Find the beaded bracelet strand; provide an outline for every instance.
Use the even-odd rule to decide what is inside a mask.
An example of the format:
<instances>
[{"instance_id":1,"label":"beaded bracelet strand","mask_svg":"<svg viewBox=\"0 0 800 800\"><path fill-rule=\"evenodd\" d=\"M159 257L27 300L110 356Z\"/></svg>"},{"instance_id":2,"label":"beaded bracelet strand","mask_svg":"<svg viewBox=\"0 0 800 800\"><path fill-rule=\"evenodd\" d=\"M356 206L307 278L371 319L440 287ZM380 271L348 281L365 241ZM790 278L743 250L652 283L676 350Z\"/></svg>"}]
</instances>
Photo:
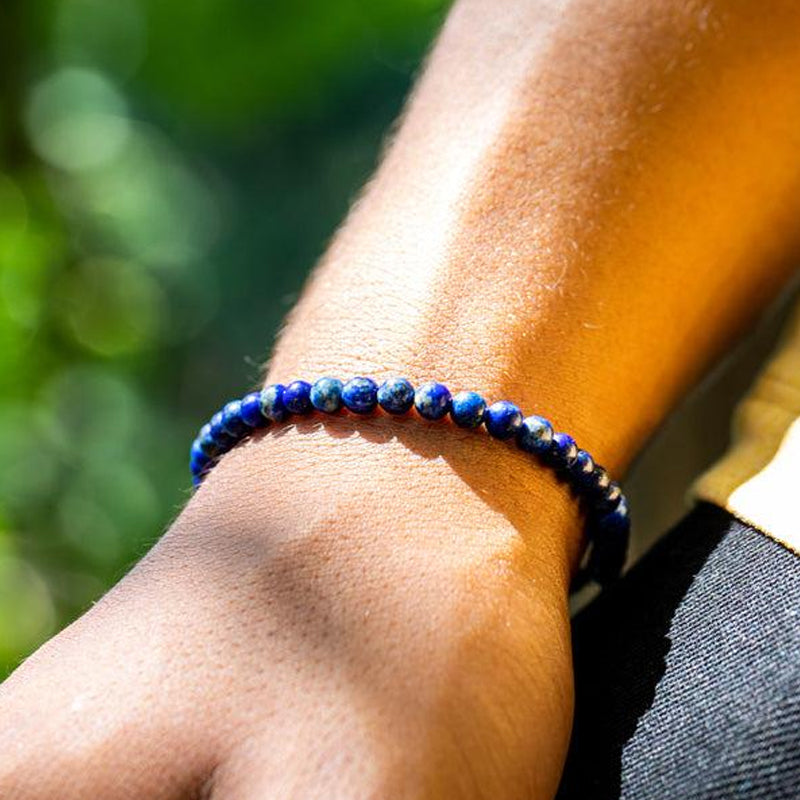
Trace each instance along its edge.
<instances>
[{"instance_id":1,"label":"beaded bracelet strand","mask_svg":"<svg viewBox=\"0 0 800 800\"><path fill-rule=\"evenodd\" d=\"M482 395L470 390L452 394L444 384L432 381L416 388L405 378L392 378L379 385L369 377L356 377L345 382L333 377L322 377L313 384L299 379L286 385L274 384L227 403L200 431L191 448L190 465L194 485L198 486L220 457L256 430L281 422L293 415L306 415L316 411L330 415L339 413L344 409L357 415L372 414L378 407L393 416L407 415L413 408L425 420L443 420L448 414L457 427L475 430L482 425L491 437L500 440L514 440L519 448L555 471L559 478L567 483L585 508L589 548L582 567L573 585L574 590L590 580L606 585L618 576L626 556L630 525L628 506L620 487L599 464L566 433L555 432L548 419L535 415L524 417L518 406L503 399L488 406Z\"/></svg>"}]
</instances>

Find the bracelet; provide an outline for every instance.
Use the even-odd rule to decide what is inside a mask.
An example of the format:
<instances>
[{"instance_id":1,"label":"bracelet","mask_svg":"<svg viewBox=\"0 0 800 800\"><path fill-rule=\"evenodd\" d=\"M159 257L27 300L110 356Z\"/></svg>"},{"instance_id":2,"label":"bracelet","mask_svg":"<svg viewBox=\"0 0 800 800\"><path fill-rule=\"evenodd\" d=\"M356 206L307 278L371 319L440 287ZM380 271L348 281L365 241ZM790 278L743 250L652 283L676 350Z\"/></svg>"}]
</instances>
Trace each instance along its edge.
<instances>
[{"instance_id":1,"label":"bracelet","mask_svg":"<svg viewBox=\"0 0 800 800\"><path fill-rule=\"evenodd\" d=\"M413 409L425 420L442 420L449 414L454 424L463 429L476 429L482 426L491 437L500 440L514 440L519 449L534 456L539 463L553 469L559 478L568 484L586 512L587 552L572 588L577 589L591 579L605 586L619 576L626 557L630 526L628 505L619 484L611 479L606 469L601 466L566 433L555 432L549 420L537 415L524 417L518 406L503 399L488 406L481 394L465 390L452 395L444 384L432 381L416 388L405 378L392 378L379 385L369 377L356 377L344 382L334 377L324 377L312 383L297 379L287 385L274 384L227 403L200 431L191 448L190 463L194 486L198 486L222 455L255 431L283 421L292 415L306 415L315 411L331 415L346 410L357 415L371 414L379 407L392 416L406 415Z\"/></svg>"}]
</instances>

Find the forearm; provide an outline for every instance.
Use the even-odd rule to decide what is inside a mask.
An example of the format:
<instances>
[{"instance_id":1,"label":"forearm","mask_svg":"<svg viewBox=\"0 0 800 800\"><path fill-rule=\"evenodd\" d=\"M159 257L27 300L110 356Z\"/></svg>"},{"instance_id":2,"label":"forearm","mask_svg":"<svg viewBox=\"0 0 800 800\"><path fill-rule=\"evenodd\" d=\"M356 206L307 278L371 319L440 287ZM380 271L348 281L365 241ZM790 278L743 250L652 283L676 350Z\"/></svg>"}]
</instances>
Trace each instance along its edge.
<instances>
[{"instance_id":1,"label":"forearm","mask_svg":"<svg viewBox=\"0 0 800 800\"><path fill-rule=\"evenodd\" d=\"M800 154L800 51L795 47L800 14L793 3L772 3L767 11L747 3L580 2L502 4L471 0L455 8L383 166L332 245L277 345L268 379L329 372L436 376L459 387L475 387L552 415L614 469L625 465L676 399L782 283L793 263Z\"/></svg>"}]
</instances>

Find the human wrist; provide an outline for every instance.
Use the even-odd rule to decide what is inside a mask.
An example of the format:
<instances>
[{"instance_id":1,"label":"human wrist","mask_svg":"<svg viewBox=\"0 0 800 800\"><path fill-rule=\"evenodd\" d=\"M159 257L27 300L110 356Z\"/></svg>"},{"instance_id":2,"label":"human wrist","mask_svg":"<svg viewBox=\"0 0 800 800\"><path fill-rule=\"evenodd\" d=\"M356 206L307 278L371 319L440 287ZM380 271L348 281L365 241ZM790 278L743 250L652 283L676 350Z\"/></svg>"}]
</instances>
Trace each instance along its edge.
<instances>
[{"instance_id":1,"label":"human wrist","mask_svg":"<svg viewBox=\"0 0 800 800\"><path fill-rule=\"evenodd\" d=\"M340 523L360 531L359 548L371 539L387 540L387 525L394 535L427 546L447 530L447 543L470 551L502 542L504 547L524 547L562 580L576 560L582 538L582 510L565 484L556 475L508 442L500 442L451 425L407 417L338 415L318 415L294 418L246 441L228 453L208 475L186 512L205 520L225 520L241 526L285 529L289 535L303 535L304 530L335 543ZM356 546L352 540L336 546Z\"/></svg>"},{"instance_id":2,"label":"human wrist","mask_svg":"<svg viewBox=\"0 0 800 800\"><path fill-rule=\"evenodd\" d=\"M475 451L467 449L474 438L453 429L452 445L440 445L444 432L436 432L437 453L420 452L404 438L421 427L389 418L339 419L324 427L318 420L304 420L275 430L232 451L212 471L170 534L184 555L187 549L202 553L212 573L202 579L238 606L243 587L261 586L257 593L247 590L237 614L264 616L274 606L284 636L301 642L294 649L298 664L277 669L305 675L310 662L318 665L302 692L339 698L330 684L346 659L357 657L358 683L375 705L360 710L361 719L381 720L379 730L404 731L402 743L382 734L373 743L383 754L374 761L390 770L393 755L403 752L405 766L419 762L419 774L429 783L458 779L458 765L468 757L477 771L491 773L493 760L509 761L505 777L511 787L525 773L527 753L544 749L557 762L566 737L571 704L567 604L568 560L566 543L579 525L571 497L545 472L531 468L518 497L506 494L502 508L492 501L492 486L471 487L452 465L460 458L474 465L494 442L475 442ZM490 481L519 483L515 451L500 446L502 453L486 471ZM532 712L554 720L546 743L526 739L539 729L526 721ZM286 665L287 654L270 646L261 657L262 668L271 676L273 662ZM342 731L351 731L353 707L344 700ZM330 636L336 653L323 658L316 650ZM544 687L547 703L525 702ZM508 517L517 511L524 511L524 523ZM429 753L416 752L419 742L427 742ZM511 502L524 502L524 508L510 511ZM557 774L558 763L541 775ZM510 728L499 721L516 718ZM449 796L471 797L454 790Z\"/></svg>"}]
</instances>

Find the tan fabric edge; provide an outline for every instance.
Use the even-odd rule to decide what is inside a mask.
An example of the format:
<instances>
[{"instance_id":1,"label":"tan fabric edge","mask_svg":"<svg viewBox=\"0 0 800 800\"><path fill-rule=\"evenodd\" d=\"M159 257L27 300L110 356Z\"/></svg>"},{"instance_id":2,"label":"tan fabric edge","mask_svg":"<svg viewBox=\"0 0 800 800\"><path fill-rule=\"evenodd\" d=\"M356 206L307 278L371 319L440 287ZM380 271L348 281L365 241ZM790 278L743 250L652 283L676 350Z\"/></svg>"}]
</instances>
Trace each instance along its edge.
<instances>
[{"instance_id":1,"label":"tan fabric edge","mask_svg":"<svg viewBox=\"0 0 800 800\"><path fill-rule=\"evenodd\" d=\"M800 305L788 322L778 347L737 409L732 426L732 442L727 453L695 482L690 492L692 498L713 503L800 556Z\"/></svg>"},{"instance_id":2,"label":"tan fabric edge","mask_svg":"<svg viewBox=\"0 0 800 800\"><path fill-rule=\"evenodd\" d=\"M724 497L715 497L712 492L703 491L701 488L696 487L690 493L691 498L696 501L705 501L721 507L740 521L767 537L774 541L800 558L800 547L772 533L761 525L754 519L750 519L747 515L742 513L736 509L731 507Z\"/></svg>"}]
</instances>

